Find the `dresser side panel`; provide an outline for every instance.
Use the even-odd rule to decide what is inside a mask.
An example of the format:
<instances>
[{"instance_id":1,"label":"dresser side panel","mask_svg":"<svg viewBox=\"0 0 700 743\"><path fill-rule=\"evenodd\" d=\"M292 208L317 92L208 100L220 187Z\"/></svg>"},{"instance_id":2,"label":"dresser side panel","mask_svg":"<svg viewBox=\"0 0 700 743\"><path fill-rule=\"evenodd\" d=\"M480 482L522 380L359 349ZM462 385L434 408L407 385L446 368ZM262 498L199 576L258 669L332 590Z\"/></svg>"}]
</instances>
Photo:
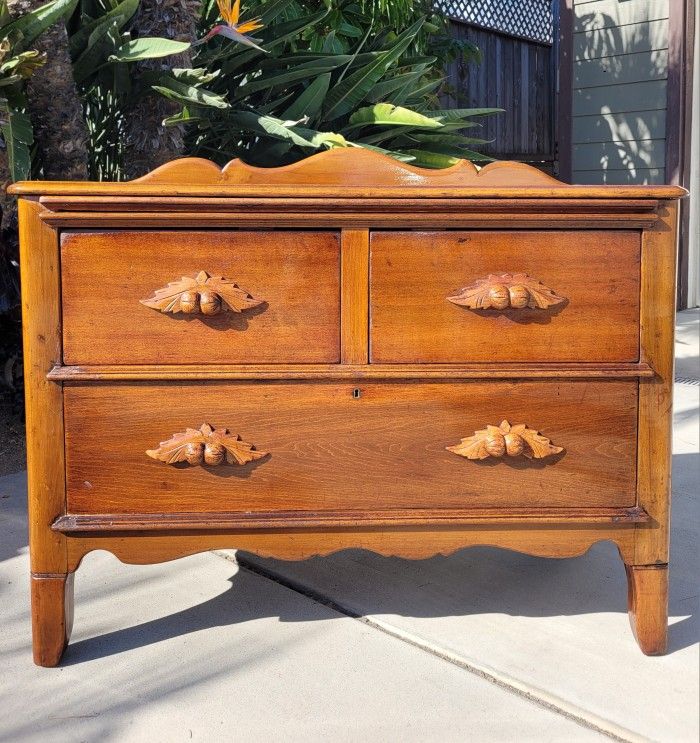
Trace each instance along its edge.
<instances>
[{"instance_id":1,"label":"dresser side panel","mask_svg":"<svg viewBox=\"0 0 700 743\"><path fill-rule=\"evenodd\" d=\"M668 562L671 484L674 354L675 287L677 243L678 202L665 200L660 206L658 223L654 228L643 232L642 240L641 289L641 358L652 366L656 374L653 378L640 380L639 402L638 503L651 515L652 523L636 529L635 560L636 565L661 564Z\"/></svg>"},{"instance_id":2,"label":"dresser side panel","mask_svg":"<svg viewBox=\"0 0 700 743\"><path fill-rule=\"evenodd\" d=\"M58 234L40 219L41 208L38 202L21 198L19 202L19 223L25 383L30 555L32 573L57 574L66 572L66 538L50 529L50 524L65 511L65 483L63 401L61 384L47 380L46 375L54 365L61 362L60 273Z\"/></svg>"}]
</instances>

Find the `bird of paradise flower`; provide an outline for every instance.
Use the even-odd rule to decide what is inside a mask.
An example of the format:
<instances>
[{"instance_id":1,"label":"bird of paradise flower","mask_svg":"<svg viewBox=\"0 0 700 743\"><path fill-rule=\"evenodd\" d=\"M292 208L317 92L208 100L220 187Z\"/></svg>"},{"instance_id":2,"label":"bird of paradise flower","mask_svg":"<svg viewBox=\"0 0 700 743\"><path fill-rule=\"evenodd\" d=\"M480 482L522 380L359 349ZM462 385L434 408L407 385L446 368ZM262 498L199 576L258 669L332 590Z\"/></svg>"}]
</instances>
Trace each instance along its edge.
<instances>
[{"instance_id":1,"label":"bird of paradise flower","mask_svg":"<svg viewBox=\"0 0 700 743\"><path fill-rule=\"evenodd\" d=\"M254 42L261 40L249 37L245 34L259 29L264 26L258 17L239 24L240 8L240 0L216 0L221 16L225 23L214 26L202 39L198 40L195 44L203 44L216 35L220 35L261 51L266 51Z\"/></svg>"}]
</instances>

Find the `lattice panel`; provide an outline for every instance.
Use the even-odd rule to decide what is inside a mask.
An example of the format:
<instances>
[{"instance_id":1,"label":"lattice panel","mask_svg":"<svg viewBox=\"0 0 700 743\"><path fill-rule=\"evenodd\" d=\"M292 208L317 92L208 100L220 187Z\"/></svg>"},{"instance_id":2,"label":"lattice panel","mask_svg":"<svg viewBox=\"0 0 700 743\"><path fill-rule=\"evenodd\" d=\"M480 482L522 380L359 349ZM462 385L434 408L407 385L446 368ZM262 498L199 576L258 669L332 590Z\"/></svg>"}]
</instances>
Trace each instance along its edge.
<instances>
[{"instance_id":1,"label":"lattice panel","mask_svg":"<svg viewBox=\"0 0 700 743\"><path fill-rule=\"evenodd\" d=\"M547 44L553 44L554 25L551 0L435 0L435 8L451 18L485 28L492 29L510 35L524 38Z\"/></svg>"}]
</instances>

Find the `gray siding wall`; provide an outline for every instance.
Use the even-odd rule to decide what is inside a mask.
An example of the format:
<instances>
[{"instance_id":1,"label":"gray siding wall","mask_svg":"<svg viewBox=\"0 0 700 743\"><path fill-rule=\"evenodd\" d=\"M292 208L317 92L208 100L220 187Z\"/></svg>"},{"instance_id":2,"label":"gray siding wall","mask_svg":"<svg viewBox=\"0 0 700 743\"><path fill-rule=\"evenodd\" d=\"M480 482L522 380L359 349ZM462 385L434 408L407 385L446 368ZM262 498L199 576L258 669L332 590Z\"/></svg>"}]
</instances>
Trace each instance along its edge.
<instances>
[{"instance_id":1,"label":"gray siding wall","mask_svg":"<svg viewBox=\"0 0 700 743\"><path fill-rule=\"evenodd\" d=\"M573 79L573 182L591 184L651 184L665 182L666 83L668 62L668 30L669 0L574 0Z\"/></svg>"}]
</instances>

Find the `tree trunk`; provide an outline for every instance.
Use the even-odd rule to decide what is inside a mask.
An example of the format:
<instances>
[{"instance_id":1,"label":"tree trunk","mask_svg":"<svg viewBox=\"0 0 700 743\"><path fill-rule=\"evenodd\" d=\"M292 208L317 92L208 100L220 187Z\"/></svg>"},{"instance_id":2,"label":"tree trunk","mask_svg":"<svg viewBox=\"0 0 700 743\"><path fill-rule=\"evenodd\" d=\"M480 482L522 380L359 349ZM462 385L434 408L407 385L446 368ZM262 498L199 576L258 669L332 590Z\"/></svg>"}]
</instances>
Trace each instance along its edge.
<instances>
[{"instance_id":1,"label":"tree trunk","mask_svg":"<svg viewBox=\"0 0 700 743\"><path fill-rule=\"evenodd\" d=\"M126 178L131 179L138 177L163 164L182 155L184 151L183 127L165 127L162 123L164 119L178 112L181 108L177 103L146 89L125 113L125 134L124 169ZM196 24L199 13L199 0L141 0L140 7L131 26L133 37L148 37L155 36L190 42L196 38ZM191 56L188 51L182 54L169 56L164 60L145 60L130 67L132 78L137 88L141 76L147 72L191 67Z\"/></svg>"}]
</instances>

